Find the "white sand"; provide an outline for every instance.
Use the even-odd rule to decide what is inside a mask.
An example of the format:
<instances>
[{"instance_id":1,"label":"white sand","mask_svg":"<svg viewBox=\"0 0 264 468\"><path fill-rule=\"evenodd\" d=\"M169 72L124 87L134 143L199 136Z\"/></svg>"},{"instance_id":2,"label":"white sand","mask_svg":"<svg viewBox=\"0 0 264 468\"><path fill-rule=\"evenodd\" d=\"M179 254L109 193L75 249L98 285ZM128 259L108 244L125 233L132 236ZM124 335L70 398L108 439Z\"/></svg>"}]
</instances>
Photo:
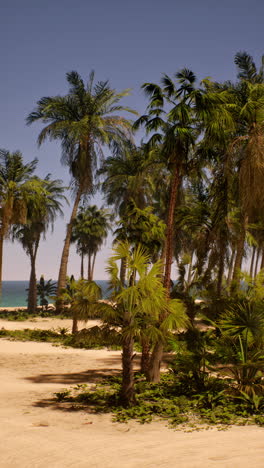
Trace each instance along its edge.
<instances>
[{"instance_id":1,"label":"white sand","mask_svg":"<svg viewBox=\"0 0 264 468\"><path fill-rule=\"evenodd\" d=\"M8 321L0 318L0 329L4 328L11 330L22 330L26 328L29 329L41 329L46 330L50 329L54 330L59 331L60 328L66 328L70 333L72 328L72 319L64 319L35 317L30 320L26 321ZM91 320L86 324L82 322L79 322L79 329L87 328L99 325L100 322L96 320Z\"/></svg>"},{"instance_id":2,"label":"white sand","mask_svg":"<svg viewBox=\"0 0 264 468\"><path fill-rule=\"evenodd\" d=\"M90 414L86 411L62 411L48 403L54 392L73 384L93 381L105 374L109 369L120 370L120 352L101 350L79 350L58 348L46 343L14 342L0 339L0 447L0 467L7 468L151 468L157 467L198 468L220 467L225 468L262 468L264 464L264 456L263 429L255 426L241 427L234 427L225 432L214 430L188 433L170 430L162 423L155 422L149 425L140 425L134 422L123 424L112 423L110 415L98 415ZM65 321L59 325L57 320L38 319L37 328L54 328L65 325ZM29 328L37 323L27 322L15 322L18 328ZM14 328L14 322L0 321L0 327Z\"/></svg>"}]
</instances>

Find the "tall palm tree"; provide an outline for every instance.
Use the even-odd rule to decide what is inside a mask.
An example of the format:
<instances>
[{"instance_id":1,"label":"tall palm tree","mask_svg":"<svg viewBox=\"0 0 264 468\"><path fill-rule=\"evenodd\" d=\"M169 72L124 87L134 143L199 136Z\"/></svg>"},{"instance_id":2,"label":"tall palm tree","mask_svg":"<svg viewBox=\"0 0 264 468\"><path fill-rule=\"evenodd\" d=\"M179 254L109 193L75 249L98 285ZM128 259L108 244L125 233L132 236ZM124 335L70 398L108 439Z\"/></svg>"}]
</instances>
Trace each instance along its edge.
<instances>
[{"instance_id":1,"label":"tall palm tree","mask_svg":"<svg viewBox=\"0 0 264 468\"><path fill-rule=\"evenodd\" d=\"M20 224L15 225L13 231L13 240L17 240L21 243L23 248L30 259L31 270L30 277L28 295L28 312L35 312L37 304L36 258L41 236L45 236L46 231L50 226L52 227L57 214L63 214L62 209L62 201L66 199L63 194L64 188L61 180L51 180L49 174L44 180L36 178L32 182L32 190L30 199L28 200L27 211L27 223L22 225Z\"/></svg>"},{"instance_id":2,"label":"tall palm tree","mask_svg":"<svg viewBox=\"0 0 264 468\"><path fill-rule=\"evenodd\" d=\"M136 129L141 125L145 126L147 134L152 134L148 144L152 147L157 147L165 166L170 173L169 198L166 223L167 225L165 247L165 259L164 286L169 297L171 283L171 268L173 256L175 214L178 194L184 178L196 162L194 147L198 137L206 129L207 135L211 134L211 138L215 137L216 129L220 130L223 122L229 120L229 114L224 110L225 96L216 93L211 90L211 83L205 79L201 88L196 88L196 78L192 71L184 69L176 74L177 83L165 74L162 80L162 86L152 83L144 83L143 88L150 99L148 107L148 113L140 117L134 125ZM161 341L156 344L152 357L151 380L159 381L160 371L160 366L163 350L163 345Z\"/></svg>"},{"instance_id":3,"label":"tall palm tree","mask_svg":"<svg viewBox=\"0 0 264 468\"><path fill-rule=\"evenodd\" d=\"M224 102L224 96L210 91L211 82L204 80L202 88L196 88L196 78L192 71L184 69L176 74L177 83L165 74L162 80L162 86L152 83L146 83L142 86L150 100L148 107L148 114L142 116L135 122L134 127L144 126L147 133L152 135L147 145L156 147L165 166L170 173L169 200L167 215L166 252L165 264L164 285L168 292L170 288L170 280L173 251L174 229L175 209L177 205L177 196L184 177L190 169L194 166L196 159L193 149L199 135L204 131L207 126L213 134L213 126L209 124L212 119L216 122L216 117L220 114L219 110ZM222 109L221 120L218 124L219 130L222 121L228 119L228 114Z\"/></svg>"},{"instance_id":4,"label":"tall palm tree","mask_svg":"<svg viewBox=\"0 0 264 468\"><path fill-rule=\"evenodd\" d=\"M232 149L237 161L238 171L238 180L241 216L241 231L237 246L237 252L234 267L233 280L237 279L239 270L241 268L244 251L245 240L248 224L256 215L256 209L263 210L264 202L263 189L262 189L264 173L264 62L264 57L262 57L262 63L259 72L251 56L245 53L236 54L235 61L238 67L238 77L240 80L236 85L231 88L230 93L234 101L235 105L236 136L233 140Z\"/></svg>"},{"instance_id":5,"label":"tall palm tree","mask_svg":"<svg viewBox=\"0 0 264 468\"><path fill-rule=\"evenodd\" d=\"M114 212L120 219L128 219L131 208L131 204L135 204L137 208L142 209L151 204L155 186L153 176L153 165L149 157L147 149L144 145L137 147L133 143L128 143L116 152L114 156L108 157L103 164L97 175L104 177L101 187L108 206L113 206ZM125 280L126 262L122 257L120 273L123 284ZM117 241L128 239L123 228L118 231Z\"/></svg>"},{"instance_id":6,"label":"tall palm tree","mask_svg":"<svg viewBox=\"0 0 264 468\"><path fill-rule=\"evenodd\" d=\"M121 106L118 101L129 94L129 90L118 93L110 88L108 81L100 81L94 85L94 72L91 72L87 86L77 72L73 71L65 75L70 86L69 92L66 96L44 97L38 101L36 109L27 117L27 124L41 120L45 125L39 135L38 140L39 146L48 138L54 140L60 140L62 148L62 163L68 166L72 177L72 184L75 194L75 200L70 220L67 226L66 236L62 254L58 282L58 295L61 288L65 287L67 268L73 220L76 216L79 203L82 196L91 193L93 189L93 171L97 158L103 156L103 146L114 148L123 143L124 139L131 138L130 123L126 118L114 115L117 112L123 111L134 112L129 108Z\"/></svg>"},{"instance_id":7,"label":"tall palm tree","mask_svg":"<svg viewBox=\"0 0 264 468\"><path fill-rule=\"evenodd\" d=\"M108 234L110 228L109 215L106 210L97 208L94 204L93 206L82 206L79 211L73 225L72 238L72 242L76 242L78 254L79 252L82 258L81 275L83 278L83 259L84 255L88 255L88 274L87 276L89 281L93 281L93 276L96 256Z\"/></svg>"},{"instance_id":8,"label":"tall palm tree","mask_svg":"<svg viewBox=\"0 0 264 468\"><path fill-rule=\"evenodd\" d=\"M24 164L21 152L17 151L12 153L4 149L0 149L0 234L0 290L2 283L2 274L3 246L4 238L8 236L10 228L13 224L25 222L27 215L27 205L31 190L31 178L37 164L37 158L27 164Z\"/></svg>"}]
</instances>

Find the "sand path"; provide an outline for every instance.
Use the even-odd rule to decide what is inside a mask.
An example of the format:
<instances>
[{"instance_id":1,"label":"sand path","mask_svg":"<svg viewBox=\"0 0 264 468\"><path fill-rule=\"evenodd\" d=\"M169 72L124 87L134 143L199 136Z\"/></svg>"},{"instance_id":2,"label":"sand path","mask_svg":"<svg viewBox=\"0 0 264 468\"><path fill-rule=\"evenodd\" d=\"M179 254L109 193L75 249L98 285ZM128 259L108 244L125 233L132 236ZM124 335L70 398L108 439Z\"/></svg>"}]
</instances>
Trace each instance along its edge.
<instances>
[{"instance_id":1,"label":"sand path","mask_svg":"<svg viewBox=\"0 0 264 468\"><path fill-rule=\"evenodd\" d=\"M234 427L227 431L212 430L188 433L170 430L163 423L154 423L142 426L134 422L123 424L112 423L110 415L94 415L84 411L62 411L46 404L52 393L73 384L81 383L99 378L110 369L120 370L120 352L101 350L79 350L58 348L46 343L20 342L12 342L0 339L0 468L114 468L118 467L135 468L173 467L182 468L245 468L249 466L259 468L264 466L264 456L263 429L258 427ZM1 322L0 327L13 328L13 322ZM29 328L30 322L23 322L23 328ZM49 327L56 327L50 320ZM38 323L37 328L43 327ZM46 326L46 319L42 325Z\"/></svg>"}]
</instances>

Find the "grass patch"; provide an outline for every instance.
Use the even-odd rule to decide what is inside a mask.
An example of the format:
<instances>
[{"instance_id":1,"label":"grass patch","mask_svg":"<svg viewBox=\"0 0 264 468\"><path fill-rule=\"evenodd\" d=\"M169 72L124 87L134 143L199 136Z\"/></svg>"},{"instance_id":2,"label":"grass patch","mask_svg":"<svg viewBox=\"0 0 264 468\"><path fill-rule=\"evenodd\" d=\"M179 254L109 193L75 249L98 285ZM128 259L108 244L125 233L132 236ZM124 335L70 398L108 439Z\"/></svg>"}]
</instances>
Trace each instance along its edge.
<instances>
[{"instance_id":1,"label":"grass patch","mask_svg":"<svg viewBox=\"0 0 264 468\"><path fill-rule=\"evenodd\" d=\"M71 314L67 311L62 314L56 315L54 309L50 309L47 311L37 311L34 313L28 313L26 309L18 309L14 311L10 311L6 310L0 311L0 319L6 320L9 321L26 321L39 317L45 318L49 318L66 319L71 318Z\"/></svg>"},{"instance_id":2,"label":"grass patch","mask_svg":"<svg viewBox=\"0 0 264 468\"><path fill-rule=\"evenodd\" d=\"M65 335L58 332L52 330L28 329L22 330L0 330L0 338L7 338L11 340L18 341L31 341L42 342L59 343L63 344L64 338L65 340Z\"/></svg>"},{"instance_id":3,"label":"grass patch","mask_svg":"<svg viewBox=\"0 0 264 468\"><path fill-rule=\"evenodd\" d=\"M84 329L74 335L68 333L68 329L64 327L61 327L56 330L27 329L21 330L8 330L4 329L0 330L0 338L5 338L16 341L24 341L46 342L80 349L101 349L107 347L115 350L120 348L120 337L118 333L108 328L95 326L88 329Z\"/></svg>"}]
</instances>

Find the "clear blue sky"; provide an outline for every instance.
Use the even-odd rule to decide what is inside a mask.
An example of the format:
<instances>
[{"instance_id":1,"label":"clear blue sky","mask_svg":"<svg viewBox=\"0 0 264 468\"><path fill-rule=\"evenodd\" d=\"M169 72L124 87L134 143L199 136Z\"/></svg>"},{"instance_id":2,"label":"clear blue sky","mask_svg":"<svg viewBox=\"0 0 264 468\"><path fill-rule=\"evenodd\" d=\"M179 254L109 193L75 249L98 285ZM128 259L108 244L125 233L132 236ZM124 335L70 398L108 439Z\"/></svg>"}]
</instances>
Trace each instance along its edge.
<instances>
[{"instance_id":1,"label":"clear blue sky","mask_svg":"<svg viewBox=\"0 0 264 468\"><path fill-rule=\"evenodd\" d=\"M66 71L76 70L86 79L93 68L96 73L96 78L102 80L109 79L112 87L120 91L125 88L133 88L132 94L125 102L140 112L144 112L147 103L139 86L146 81L159 81L162 73L172 74L183 67L191 68L199 78L209 76L216 80L235 79L236 72L233 59L236 52L244 50L253 55L258 64L263 51L264 36L263 31L264 2L260 0L191 0L187 1L169 0L136 0L129 2L118 0L74 0L45 0L11 0L1 3L0 18L1 79L0 94L0 147L13 151L20 149L26 161L39 158L37 174L44 177L50 171L54 178L62 178L67 186L69 179L67 170L60 165L60 145L46 142L39 150L35 141L42 125L34 124L28 128L25 124L25 118L33 109L37 100L41 97L67 93ZM43 273L46 278L57 278L63 240L70 211L66 206L64 220L57 220L53 235L48 235L46 242L41 243L37 265L37 276ZM4 249L3 280L27 279L29 275L29 261L19 245L6 242ZM96 279L105 279L104 262L111 250L106 247L100 255L95 274ZM79 260L72 247L68 272L79 276ZM91 202L101 204L99 197Z\"/></svg>"}]
</instances>

